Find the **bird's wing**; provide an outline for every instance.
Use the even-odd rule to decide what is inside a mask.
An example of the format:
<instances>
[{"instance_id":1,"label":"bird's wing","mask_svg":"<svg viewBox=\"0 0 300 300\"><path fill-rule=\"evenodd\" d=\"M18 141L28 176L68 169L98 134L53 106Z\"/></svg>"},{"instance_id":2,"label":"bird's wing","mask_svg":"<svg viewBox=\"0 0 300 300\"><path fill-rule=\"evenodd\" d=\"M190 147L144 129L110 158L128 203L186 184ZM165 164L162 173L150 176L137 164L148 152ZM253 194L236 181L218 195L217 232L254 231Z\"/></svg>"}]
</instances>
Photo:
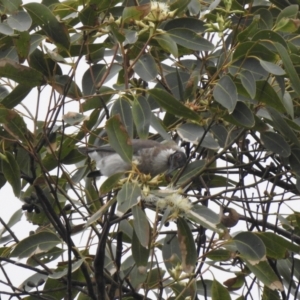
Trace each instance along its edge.
<instances>
[{"instance_id":1,"label":"bird's wing","mask_svg":"<svg viewBox=\"0 0 300 300\"><path fill-rule=\"evenodd\" d=\"M159 142L152 140L146 140L134 139L132 140L133 154L137 154L141 149L151 148L159 146L160 144Z\"/></svg>"},{"instance_id":2,"label":"bird's wing","mask_svg":"<svg viewBox=\"0 0 300 300\"><path fill-rule=\"evenodd\" d=\"M102 157L103 157L116 153L116 151L108 144L103 146L97 147L80 147L76 149L81 153L85 155L88 155L92 153L96 152Z\"/></svg>"},{"instance_id":3,"label":"bird's wing","mask_svg":"<svg viewBox=\"0 0 300 300\"><path fill-rule=\"evenodd\" d=\"M96 152L103 157L116 153L116 152L109 144L98 147L88 147L90 148L83 147L77 148L79 149L77 150L83 154L88 155L89 153ZM146 140L134 139L132 140L133 154L137 154L141 149L156 147L160 145L160 143L156 141L152 140Z\"/></svg>"}]
</instances>

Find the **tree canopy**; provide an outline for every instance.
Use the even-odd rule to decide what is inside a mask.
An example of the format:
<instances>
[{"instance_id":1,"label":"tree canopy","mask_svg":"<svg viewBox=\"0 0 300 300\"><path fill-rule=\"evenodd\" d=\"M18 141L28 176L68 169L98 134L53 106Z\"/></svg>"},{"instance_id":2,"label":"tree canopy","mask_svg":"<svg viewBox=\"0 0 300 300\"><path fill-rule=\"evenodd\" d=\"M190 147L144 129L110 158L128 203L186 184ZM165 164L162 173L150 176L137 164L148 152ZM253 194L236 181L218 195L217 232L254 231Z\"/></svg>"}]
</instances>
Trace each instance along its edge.
<instances>
[{"instance_id":1,"label":"tree canopy","mask_svg":"<svg viewBox=\"0 0 300 300\"><path fill-rule=\"evenodd\" d=\"M297 206L300 190L300 43L299 0L172 0L168 1L128 0L46 0L36 3L19 0L0 0L0 187L9 184L21 204L7 223L0 217L0 293L16 299L223 299L299 299L300 270L300 213ZM78 151L79 147L110 144L125 161L132 162L132 138L159 140L173 140L183 148L188 158L186 165L169 176L162 174L153 178L138 171L133 161L131 172L114 174L100 182L88 175L95 169L95 163ZM21 240L13 226L21 221L34 224L36 229ZM16 286L15 275L6 269L14 264L16 272L29 269L33 274Z\"/></svg>"}]
</instances>

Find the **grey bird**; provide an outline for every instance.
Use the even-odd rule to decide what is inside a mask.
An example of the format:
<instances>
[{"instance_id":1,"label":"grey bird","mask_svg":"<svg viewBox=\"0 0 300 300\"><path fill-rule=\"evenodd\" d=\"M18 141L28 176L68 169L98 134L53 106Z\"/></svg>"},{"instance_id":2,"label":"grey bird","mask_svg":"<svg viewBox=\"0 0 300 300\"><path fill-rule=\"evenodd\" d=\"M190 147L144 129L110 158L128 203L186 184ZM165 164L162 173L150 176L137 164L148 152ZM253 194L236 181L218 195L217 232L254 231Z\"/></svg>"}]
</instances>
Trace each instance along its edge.
<instances>
[{"instance_id":1,"label":"grey bird","mask_svg":"<svg viewBox=\"0 0 300 300\"><path fill-rule=\"evenodd\" d=\"M154 176L163 173L169 174L173 171L184 166L187 160L185 153L175 142L165 142L161 143L151 140L146 140L132 139L133 155L133 162L136 163L137 167L140 172ZM108 177L119 172L125 172L131 170L132 166L123 160L113 149L110 145L99 146L101 147L89 148L79 148L80 152L89 155L96 163L96 167L101 172L94 172L88 177L94 177L103 175Z\"/></svg>"}]
</instances>

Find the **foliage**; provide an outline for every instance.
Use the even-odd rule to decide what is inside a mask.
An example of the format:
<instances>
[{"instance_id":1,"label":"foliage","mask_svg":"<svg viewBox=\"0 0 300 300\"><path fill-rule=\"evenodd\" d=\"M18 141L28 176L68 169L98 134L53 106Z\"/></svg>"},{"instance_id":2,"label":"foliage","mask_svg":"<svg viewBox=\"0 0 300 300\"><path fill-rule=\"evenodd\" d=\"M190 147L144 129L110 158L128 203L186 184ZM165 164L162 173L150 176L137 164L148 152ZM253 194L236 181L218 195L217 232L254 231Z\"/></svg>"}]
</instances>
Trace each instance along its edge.
<instances>
[{"instance_id":1,"label":"foliage","mask_svg":"<svg viewBox=\"0 0 300 300\"><path fill-rule=\"evenodd\" d=\"M296 206L300 189L300 56L299 1L221 0L120 1L116 0L44 0L40 3L23 4L21 0L0 0L1 19L0 30L0 102L1 160L0 187L8 183L18 198L28 222L37 226L32 234L20 240L12 227L21 220L20 208L6 224L1 217L0 262L6 288L0 293L26 299L206 299L247 299L299 299L300 216ZM130 174L115 174L100 184L86 175L96 166L76 149L80 146L110 144L125 161L132 162L132 148L128 141L133 138L163 140L173 139L185 149L189 163L170 178L163 175L153 178L134 169ZM34 274L17 287L12 276L6 274L6 264L17 264L19 269L29 269Z\"/></svg>"}]
</instances>

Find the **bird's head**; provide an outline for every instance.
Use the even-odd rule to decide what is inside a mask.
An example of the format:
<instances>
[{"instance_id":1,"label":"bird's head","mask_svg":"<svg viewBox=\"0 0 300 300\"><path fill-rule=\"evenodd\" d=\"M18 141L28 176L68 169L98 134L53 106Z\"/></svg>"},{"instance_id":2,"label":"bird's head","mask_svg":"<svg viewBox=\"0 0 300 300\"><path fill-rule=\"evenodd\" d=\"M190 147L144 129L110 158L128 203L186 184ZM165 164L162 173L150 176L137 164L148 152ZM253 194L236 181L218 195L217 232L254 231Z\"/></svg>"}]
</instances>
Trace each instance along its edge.
<instances>
[{"instance_id":1,"label":"bird's head","mask_svg":"<svg viewBox=\"0 0 300 300\"><path fill-rule=\"evenodd\" d=\"M180 151L176 151L170 155L168 159L168 164L169 168L168 169L167 174L169 174L175 170L182 167L186 164L187 160L187 158L184 152Z\"/></svg>"}]
</instances>

